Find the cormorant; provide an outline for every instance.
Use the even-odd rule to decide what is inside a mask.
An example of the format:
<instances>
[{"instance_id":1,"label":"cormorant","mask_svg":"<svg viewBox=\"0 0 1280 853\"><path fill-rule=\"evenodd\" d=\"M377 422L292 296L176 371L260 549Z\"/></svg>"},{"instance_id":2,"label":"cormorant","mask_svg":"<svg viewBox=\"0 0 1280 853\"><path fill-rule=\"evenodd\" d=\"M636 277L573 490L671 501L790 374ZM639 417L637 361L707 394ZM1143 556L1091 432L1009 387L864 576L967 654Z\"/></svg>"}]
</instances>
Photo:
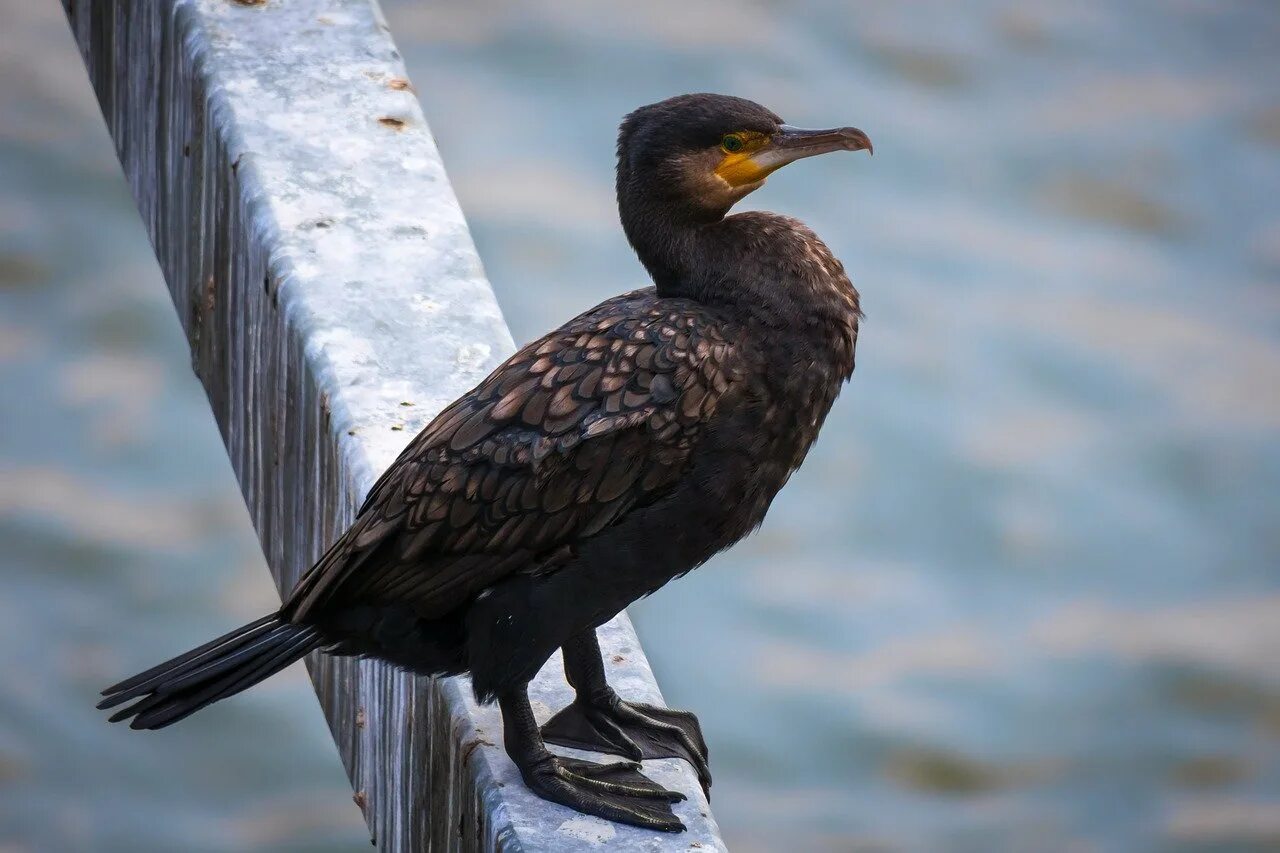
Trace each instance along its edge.
<instances>
[{"instance_id":1,"label":"cormorant","mask_svg":"<svg viewBox=\"0 0 1280 853\"><path fill-rule=\"evenodd\" d=\"M617 143L617 202L626 235L654 285L610 299L520 350L426 426L373 487L353 524L298 583L279 611L105 690L101 709L136 700L110 718L138 729L160 729L272 675L311 651L375 657L423 675L471 673L476 698L500 703L507 752L534 793L582 812L659 831L682 830L669 804L684 798L644 777L635 763L601 765L552 755L543 741L640 758L681 757L693 764L705 789L710 783L706 745L694 715L625 701L607 683L595 629L630 603L695 568L760 525L774 496L803 460L842 385L852 374L860 313L858 293L827 246L801 221L767 212L726 213L778 168L797 159L839 150L871 150L871 140L858 129L801 130L749 99L696 93L641 107L623 119ZM539 730L525 687L558 646L577 699Z\"/></svg>"}]
</instances>

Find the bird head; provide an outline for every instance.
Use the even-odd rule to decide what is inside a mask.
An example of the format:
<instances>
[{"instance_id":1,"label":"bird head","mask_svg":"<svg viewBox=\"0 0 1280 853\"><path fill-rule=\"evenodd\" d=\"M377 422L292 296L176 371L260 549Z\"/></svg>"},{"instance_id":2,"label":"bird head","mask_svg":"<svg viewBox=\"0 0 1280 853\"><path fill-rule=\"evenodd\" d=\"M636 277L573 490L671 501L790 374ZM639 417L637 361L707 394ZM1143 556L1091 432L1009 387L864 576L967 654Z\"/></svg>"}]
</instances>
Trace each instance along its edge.
<instances>
[{"instance_id":1,"label":"bird head","mask_svg":"<svg viewBox=\"0 0 1280 853\"><path fill-rule=\"evenodd\" d=\"M618 139L618 194L621 205L640 195L658 202L672 214L686 213L693 219L718 220L735 203L764 184L770 173L795 160L835 151L873 150L870 139L860 129L848 127L814 130L792 127L762 105L742 98L713 94L682 95L636 109L623 120Z\"/></svg>"}]
</instances>

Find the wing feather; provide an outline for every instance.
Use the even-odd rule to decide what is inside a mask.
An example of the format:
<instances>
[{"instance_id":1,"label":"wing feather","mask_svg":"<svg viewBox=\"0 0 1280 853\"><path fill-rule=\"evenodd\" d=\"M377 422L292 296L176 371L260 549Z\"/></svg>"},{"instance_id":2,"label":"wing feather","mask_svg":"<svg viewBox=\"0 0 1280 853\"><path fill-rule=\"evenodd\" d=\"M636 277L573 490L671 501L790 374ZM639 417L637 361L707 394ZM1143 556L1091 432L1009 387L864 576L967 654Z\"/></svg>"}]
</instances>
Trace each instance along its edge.
<instances>
[{"instance_id":1,"label":"wing feather","mask_svg":"<svg viewBox=\"0 0 1280 853\"><path fill-rule=\"evenodd\" d=\"M705 307L687 300L661 299L651 288L611 299L519 351L472 391L449 406L421 432L373 487L351 528L300 581L285 608L290 619L303 619L339 602L410 603L427 619L446 613L503 576L517 571L548 572L579 541L601 531L633 509L661 498L679 478L708 422L742 377L728 328Z\"/></svg>"}]
</instances>

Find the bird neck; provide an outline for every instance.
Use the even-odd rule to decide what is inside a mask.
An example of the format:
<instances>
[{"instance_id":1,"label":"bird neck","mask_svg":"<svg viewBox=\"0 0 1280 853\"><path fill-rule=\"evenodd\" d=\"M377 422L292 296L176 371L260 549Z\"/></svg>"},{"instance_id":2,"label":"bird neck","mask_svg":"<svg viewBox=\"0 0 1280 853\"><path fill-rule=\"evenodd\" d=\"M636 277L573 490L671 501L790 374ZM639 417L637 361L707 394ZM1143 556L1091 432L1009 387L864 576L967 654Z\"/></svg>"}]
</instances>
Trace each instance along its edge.
<instances>
[{"instance_id":1,"label":"bird neck","mask_svg":"<svg viewBox=\"0 0 1280 853\"><path fill-rule=\"evenodd\" d=\"M619 208L622 225L629 242L654 282L659 293L664 296L692 296L694 290L700 289L707 262L706 227L723 218L724 211L706 212L665 199L655 198L645 191L624 192L620 182L619 191Z\"/></svg>"},{"instance_id":2,"label":"bird neck","mask_svg":"<svg viewBox=\"0 0 1280 853\"><path fill-rule=\"evenodd\" d=\"M858 296L841 267L818 237L798 220L766 212L749 212L726 217L724 210L711 213L658 203L641 195L619 200L622 222L629 241L652 278L660 296L690 298L706 304L727 307L736 317L778 329L804 327L839 328L841 335L859 316Z\"/></svg>"}]
</instances>

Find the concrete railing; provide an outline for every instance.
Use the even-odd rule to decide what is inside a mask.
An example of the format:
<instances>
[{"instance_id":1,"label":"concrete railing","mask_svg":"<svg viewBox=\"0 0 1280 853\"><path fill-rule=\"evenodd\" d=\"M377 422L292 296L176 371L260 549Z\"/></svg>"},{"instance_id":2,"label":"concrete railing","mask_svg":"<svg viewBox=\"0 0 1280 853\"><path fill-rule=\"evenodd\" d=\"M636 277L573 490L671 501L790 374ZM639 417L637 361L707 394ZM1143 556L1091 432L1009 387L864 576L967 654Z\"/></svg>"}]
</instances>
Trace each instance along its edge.
<instances>
[{"instance_id":1,"label":"concrete railing","mask_svg":"<svg viewBox=\"0 0 1280 853\"><path fill-rule=\"evenodd\" d=\"M351 520L362 496L410 438L452 399L469 389L513 350L513 343L482 269L440 158L379 9L367 0L64 0L65 9L190 344L194 368L205 386L276 583L285 591ZM316 690L373 838L383 850L575 850L608 846L641 850L724 849L694 775L685 764L672 760L647 763L649 776L691 798L676 809L691 831L674 837L616 825L540 801L528 792L502 750L499 712L474 704L466 679L416 679L374 662L312 657L308 662ZM655 681L625 614L601 631L613 682L627 697L661 702ZM545 717L571 700L556 656L532 686L535 709Z\"/></svg>"}]
</instances>

